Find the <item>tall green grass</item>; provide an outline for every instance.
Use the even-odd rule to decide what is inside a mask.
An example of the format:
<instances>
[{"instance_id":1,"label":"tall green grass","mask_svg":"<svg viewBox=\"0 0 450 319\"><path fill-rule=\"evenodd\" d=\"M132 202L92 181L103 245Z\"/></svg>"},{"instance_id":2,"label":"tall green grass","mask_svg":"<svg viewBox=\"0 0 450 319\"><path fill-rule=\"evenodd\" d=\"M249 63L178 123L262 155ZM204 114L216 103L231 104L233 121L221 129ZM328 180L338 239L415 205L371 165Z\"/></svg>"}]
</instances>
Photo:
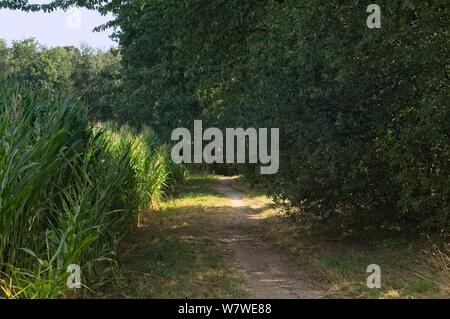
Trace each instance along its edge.
<instances>
[{"instance_id":1,"label":"tall green grass","mask_svg":"<svg viewBox=\"0 0 450 319\"><path fill-rule=\"evenodd\" d=\"M118 126L118 124L114 122L97 123L97 128L103 129L107 132L109 140L114 147L114 153L121 153L124 145L132 145L132 166L139 181L138 189L141 195L145 198L144 203L146 205L158 200L176 185L184 180L187 176L187 169L183 166L174 163L170 157L170 149L168 145L162 143L162 142L150 127L145 126L139 129L134 128L127 125ZM141 207L142 210L147 207Z\"/></svg>"},{"instance_id":2,"label":"tall green grass","mask_svg":"<svg viewBox=\"0 0 450 319\"><path fill-rule=\"evenodd\" d=\"M128 127L118 128L110 124L103 127L95 127L90 123L85 109L59 98L43 99L26 90L0 81L0 296L11 298L54 298L67 296L71 293L66 286L68 264L76 264L81 266L83 284L91 288L102 282L108 270L113 267L118 245L123 236L136 224L139 212L154 200L158 198L183 176L183 169L170 164L167 147L161 145L149 128L139 133Z\"/></svg>"}]
</instances>

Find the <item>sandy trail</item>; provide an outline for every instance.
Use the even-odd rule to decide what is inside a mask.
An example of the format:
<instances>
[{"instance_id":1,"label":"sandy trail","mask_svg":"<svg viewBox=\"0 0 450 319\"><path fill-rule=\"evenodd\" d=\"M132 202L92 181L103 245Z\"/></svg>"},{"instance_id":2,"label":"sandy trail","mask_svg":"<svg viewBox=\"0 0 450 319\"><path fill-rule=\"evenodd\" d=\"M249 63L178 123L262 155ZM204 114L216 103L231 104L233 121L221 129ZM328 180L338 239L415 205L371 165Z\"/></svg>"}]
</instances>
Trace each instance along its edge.
<instances>
[{"instance_id":1,"label":"sandy trail","mask_svg":"<svg viewBox=\"0 0 450 319\"><path fill-rule=\"evenodd\" d=\"M282 298L325 298L325 293L312 288L300 279L301 274L297 265L286 255L274 249L260 239L257 233L260 221L259 213L246 205L242 199L243 194L230 187L232 179L227 177L221 177L217 190L230 198L231 212L218 224L220 241L230 253L235 268L245 276L252 294L251 298L271 298L275 299Z\"/></svg>"}]
</instances>

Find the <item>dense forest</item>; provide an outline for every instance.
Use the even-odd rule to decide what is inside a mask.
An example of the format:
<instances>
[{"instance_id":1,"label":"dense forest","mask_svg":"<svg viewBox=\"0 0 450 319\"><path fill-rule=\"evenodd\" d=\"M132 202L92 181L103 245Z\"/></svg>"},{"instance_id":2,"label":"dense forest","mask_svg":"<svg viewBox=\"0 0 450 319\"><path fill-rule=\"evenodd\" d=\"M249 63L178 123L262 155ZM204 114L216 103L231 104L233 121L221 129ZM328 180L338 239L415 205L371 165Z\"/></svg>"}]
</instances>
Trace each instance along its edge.
<instances>
[{"instance_id":1,"label":"dense forest","mask_svg":"<svg viewBox=\"0 0 450 319\"><path fill-rule=\"evenodd\" d=\"M366 27L367 1L319 1L271 0L258 1L186 0L57 0L45 5L28 4L26 0L0 2L0 8L49 12L74 5L113 14L114 19L97 30L111 29L119 47L107 51L95 50L88 47L44 47L32 39L14 42L9 46L0 40L0 186L0 264L5 264L1 271L17 281L7 295L17 293L32 279L33 285L42 285L29 293L55 295L41 287L59 274L63 278L68 263L79 263L97 273L104 267L93 267L113 259L116 243L138 218L139 212L155 197L166 192L186 175L185 169L170 162L169 147L171 130L180 127L191 128L195 119L201 119L208 127L275 127L280 129L280 168L277 174L261 176L255 164L214 164L211 170L229 174L240 174L269 194L276 204L294 224L310 218L362 226L378 225L416 229L425 233L447 233L450 228L450 66L449 7L447 1L377 1L382 10L382 26L378 30ZM92 227L97 229L96 237L83 231ZM18 230L39 234L32 237ZM49 283L47 289L59 289Z\"/></svg>"}]
</instances>

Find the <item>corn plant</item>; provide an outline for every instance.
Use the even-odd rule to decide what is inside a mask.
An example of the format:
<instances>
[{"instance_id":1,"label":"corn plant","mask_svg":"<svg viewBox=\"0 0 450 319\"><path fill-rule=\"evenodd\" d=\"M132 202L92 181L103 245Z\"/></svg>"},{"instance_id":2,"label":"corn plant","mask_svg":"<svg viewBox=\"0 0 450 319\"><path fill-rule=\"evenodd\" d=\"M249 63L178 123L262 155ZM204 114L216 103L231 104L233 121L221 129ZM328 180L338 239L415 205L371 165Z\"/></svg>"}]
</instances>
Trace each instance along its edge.
<instances>
[{"instance_id":1,"label":"corn plant","mask_svg":"<svg viewBox=\"0 0 450 319\"><path fill-rule=\"evenodd\" d=\"M119 242L137 222L138 214L167 190L173 165L169 163L168 149L160 143L149 127L140 132L127 126L120 127L111 123L94 127L89 121L87 111L82 107L60 98L45 99L13 84L0 81L0 296L12 298L53 298L67 296L68 290L65 285L67 277L66 268L72 264L80 265L84 284L93 287L104 281L105 272L114 267Z\"/></svg>"}]
</instances>

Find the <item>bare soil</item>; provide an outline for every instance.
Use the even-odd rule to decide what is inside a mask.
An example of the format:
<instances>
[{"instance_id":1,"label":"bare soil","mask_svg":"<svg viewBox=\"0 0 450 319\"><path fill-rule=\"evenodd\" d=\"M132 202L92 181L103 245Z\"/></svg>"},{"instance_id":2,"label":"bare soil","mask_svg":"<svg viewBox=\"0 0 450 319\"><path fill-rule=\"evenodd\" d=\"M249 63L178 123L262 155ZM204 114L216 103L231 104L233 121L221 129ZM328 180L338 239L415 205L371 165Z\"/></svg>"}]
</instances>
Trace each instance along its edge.
<instances>
[{"instance_id":1,"label":"bare soil","mask_svg":"<svg viewBox=\"0 0 450 319\"><path fill-rule=\"evenodd\" d=\"M259 210L245 205L242 199L245 195L231 188L232 178L226 177L221 177L216 190L230 198L230 210L217 225L218 236L221 243L229 253L229 257L237 272L242 273L248 284L252 298L271 299L284 298L288 299L305 298L325 298L326 294L303 281L301 269L287 254L275 249L261 239L258 233L259 226L262 221Z\"/></svg>"}]
</instances>

